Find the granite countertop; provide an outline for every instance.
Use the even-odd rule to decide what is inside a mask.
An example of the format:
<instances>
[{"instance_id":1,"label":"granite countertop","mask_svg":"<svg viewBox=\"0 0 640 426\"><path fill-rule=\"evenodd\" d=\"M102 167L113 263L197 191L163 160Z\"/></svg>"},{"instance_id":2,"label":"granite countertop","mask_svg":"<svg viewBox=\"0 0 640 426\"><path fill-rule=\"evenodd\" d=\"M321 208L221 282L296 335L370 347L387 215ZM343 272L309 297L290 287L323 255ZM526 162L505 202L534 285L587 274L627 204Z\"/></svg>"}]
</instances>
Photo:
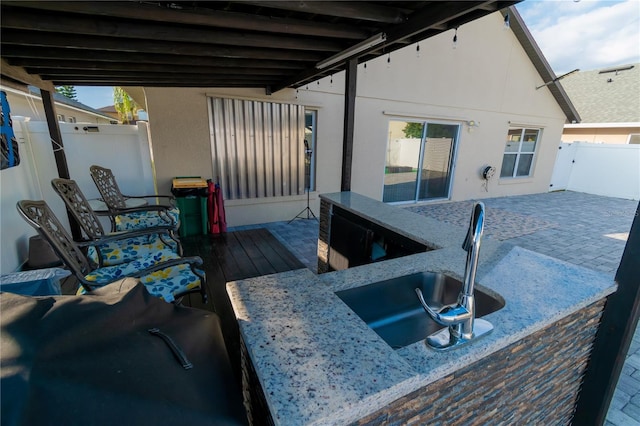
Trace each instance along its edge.
<instances>
[{"instance_id":1,"label":"granite countertop","mask_svg":"<svg viewBox=\"0 0 640 426\"><path fill-rule=\"evenodd\" d=\"M391 348L336 296L333 292L420 271L443 272L459 279L463 276L466 253L459 247L466 230L455 229L448 241L442 231L451 227L352 193L322 196L329 201L405 235L419 234L416 240L441 249L320 275L304 269L228 283L227 287L245 343L276 424L317 425L342 424L362 418L401 397L509 345L614 292L616 285L606 274L586 269L511 245L485 239L482 244L476 282L485 292L497 294L507 302L504 308L484 317L494 325L494 331L481 339L451 351L439 352L427 348L423 341L395 350Z\"/></svg>"},{"instance_id":2,"label":"granite countertop","mask_svg":"<svg viewBox=\"0 0 640 426\"><path fill-rule=\"evenodd\" d=\"M340 193L321 194L320 198L369 220L374 223L381 225L399 234L421 243L432 249L437 249L462 244L466 235L466 229L413 213L407 210L389 205L353 192L338 192Z\"/></svg>"}]
</instances>

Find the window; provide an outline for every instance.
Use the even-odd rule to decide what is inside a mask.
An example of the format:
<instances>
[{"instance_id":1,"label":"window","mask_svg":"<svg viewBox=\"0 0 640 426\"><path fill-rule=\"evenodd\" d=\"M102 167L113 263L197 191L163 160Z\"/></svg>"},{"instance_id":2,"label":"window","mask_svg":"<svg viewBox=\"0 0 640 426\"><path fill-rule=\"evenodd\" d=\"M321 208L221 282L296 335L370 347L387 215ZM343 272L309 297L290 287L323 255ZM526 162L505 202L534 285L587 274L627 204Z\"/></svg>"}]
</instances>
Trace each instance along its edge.
<instances>
[{"instance_id":1,"label":"window","mask_svg":"<svg viewBox=\"0 0 640 426\"><path fill-rule=\"evenodd\" d=\"M449 198L452 177L454 156L459 133L460 125L455 123L440 123L429 121L406 121L390 120L389 125L389 133L384 174L383 202L415 202L424 200Z\"/></svg>"},{"instance_id":2,"label":"window","mask_svg":"<svg viewBox=\"0 0 640 426\"><path fill-rule=\"evenodd\" d=\"M76 117L68 117L68 122L71 123L75 123L77 122Z\"/></svg>"},{"instance_id":3,"label":"window","mask_svg":"<svg viewBox=\"0 0 640 426\"><path fill-rule=\"evenodd\" d=\"M62 114L57 114L57 120L60 122L65 122L66 120L65 121L65 116Z\"/></svg>"},{"instance_id":4,"label":"window","mask_svg":"<svg viewBox=\"0 0 640 426\"><path fill-rule=\"evenodd\" d=\"M310 191L315 191L315 160L317 124L317 110L305 110L305 134L304 138L305 144L305 186Z\"/></svg>"},{"instance_id":5,"label":"window","mask_svg":"<svg viewBox=\"0 0 640 426\"><path fill-rule=\"evenodd\" d=\"M640 134L630 134L628 138L628 144L640 144Z\"/></svg>"},{"instance_id":6,"label":"window","mask_svg":"<svg viewBox=\"0 0 640 426\"><path fill-rule=\"evenodd\" d=\"M540 135L540 129L516 128L509 128L500 175L501 178L524 177L531 175L535 151Z\"/></svg>"},{"instance_id":7,"label":"window","mask_svg":"<svg viewBox=\"0 0 640 426\"><path fill-rule=\"evenodd\" d=\"M210 102L210 115L211 141L214 179L218 181L227 199L240 199L304 195L306 186L305 177L307 158L305 143L307 117L303 106L298 105L235 99L212 98ZM311 158L308 159L310 177L313 176Z\"/></svg>"}]
</instances>

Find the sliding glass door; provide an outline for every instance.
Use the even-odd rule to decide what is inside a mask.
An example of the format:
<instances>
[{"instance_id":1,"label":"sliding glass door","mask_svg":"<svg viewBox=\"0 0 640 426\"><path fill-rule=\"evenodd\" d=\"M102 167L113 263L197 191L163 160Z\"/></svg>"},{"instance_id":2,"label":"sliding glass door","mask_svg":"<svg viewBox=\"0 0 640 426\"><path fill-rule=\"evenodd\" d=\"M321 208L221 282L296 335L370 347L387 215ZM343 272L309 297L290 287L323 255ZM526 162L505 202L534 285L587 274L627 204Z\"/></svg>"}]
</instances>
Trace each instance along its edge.
<instances>
[{"instance_id":1,"label":"sliding glass door","mask_svg":"<svg viewBox=\"0 0 640 426\"><path fill-rule=\"evenodd\" d=\"M436 199L448 198L450 190L454 153L459 134L460 125L431 122L416 122L391 120L389 127L389 136L387 148L383 196L383 202L412 202Z\"/></svg>"}]
</instances>

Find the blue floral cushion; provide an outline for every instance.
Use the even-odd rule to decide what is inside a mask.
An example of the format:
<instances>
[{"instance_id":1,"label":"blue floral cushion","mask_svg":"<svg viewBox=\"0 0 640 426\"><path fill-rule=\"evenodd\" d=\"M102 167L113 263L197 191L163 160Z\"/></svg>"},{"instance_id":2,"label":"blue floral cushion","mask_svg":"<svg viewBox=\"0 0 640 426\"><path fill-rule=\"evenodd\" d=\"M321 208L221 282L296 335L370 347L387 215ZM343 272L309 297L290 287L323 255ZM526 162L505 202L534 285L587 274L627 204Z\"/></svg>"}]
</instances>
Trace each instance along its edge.
<instances>
[{"instance_id":1,"label":"blue floral cushion","mask_svg":"<svg viewBox=\"0 0 640 426\"><path fill-rule=\"evenodd\" d=\"M189 265L185 263L160 270L139 278L149 292L153 295L161 298L168 302L174 301L176 295L183 293L189 290L200 288L202 284L200 277L193 273ZM100 268L93 271L89 274L85 276L86 280L93 283L97 286L101 286L133 274L141 270L163 261L179 258L180 257L170 250L161 250L153 255L142 259L138 259L129 263ZM84 294L86 291L80 285L77 294Z\"/></svg>"},{"instance_id":2,"label":"blue floral cushion","mask_svg":"<svg viewBox=\"0 0 640 426\"><path fill-rule=\"evenodd\" d=\"M116 216L115 220L116 224L116 230L119 231L145 229L151 227L158 226L179 225L179 210L177 207L173 207L165 211L147 211L123 214Z\"/></svg>"},{"instance_id":3,"label":"blue floral cushion","mask_svg":"<svg viewBox=\"0 0 640 426\"><path fill-rule=\"evenodd\" d=\"M165 249L156 252L149 256L126 263L96 269L85 276L86 280L96 285L100 286L131 275L156 264L165 261L178 258L179 256L171 250Z\"/></svg>"},{"instance_id":4,"label":"blue floral cushion","mask_svg":"<svg viewBox=\"0 0 640 426\"><path fill-rule=\"evenodd\" d=\"M89 246L87 255L94 263L98 264L98 250L102 257L104 266L111 266L133 261L134 260L150 256L159 251L167 249L177 252L178 247L176 242L167 236L164 236L164 242L157 233L144 236L140 236L111 242L97 246Z\"/></svg>"},{"instance_id":5,"label":"blue floral cushion","mask_svg":"<svg viewBox=\"0 0 640 426\"><path fill-rule=\"evenodd\" d=\"M202 285L200 277L195 274L188 265L184 264L165 269L140 278L140 280L145 286L151 295L161 298L167 302L171 302L175 300L175 296L187 291L200 288ZM199 272L204 275L202 271Z\"/></svg>"}]
</instances>

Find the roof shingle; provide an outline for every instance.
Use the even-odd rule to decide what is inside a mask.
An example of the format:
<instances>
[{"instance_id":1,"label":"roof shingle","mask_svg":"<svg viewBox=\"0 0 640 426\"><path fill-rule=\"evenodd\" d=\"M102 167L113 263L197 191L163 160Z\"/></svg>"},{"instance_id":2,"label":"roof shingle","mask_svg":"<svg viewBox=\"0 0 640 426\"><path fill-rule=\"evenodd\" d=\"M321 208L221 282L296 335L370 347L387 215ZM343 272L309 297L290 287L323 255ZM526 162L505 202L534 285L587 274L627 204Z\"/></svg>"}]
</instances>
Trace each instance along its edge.
<instances>
[{"instance_id":1,"label":"roof shingle","mask_svg":"<svg viewBox=\"0 0 640 426\"><path fill-rule=\"evenodd\" d=\"M562 84L581 117L583 123L617 123L640 122L640 63L622 66L600 70L594 70L575 73L562 80Z\"/></svg>"}]
</instances>

